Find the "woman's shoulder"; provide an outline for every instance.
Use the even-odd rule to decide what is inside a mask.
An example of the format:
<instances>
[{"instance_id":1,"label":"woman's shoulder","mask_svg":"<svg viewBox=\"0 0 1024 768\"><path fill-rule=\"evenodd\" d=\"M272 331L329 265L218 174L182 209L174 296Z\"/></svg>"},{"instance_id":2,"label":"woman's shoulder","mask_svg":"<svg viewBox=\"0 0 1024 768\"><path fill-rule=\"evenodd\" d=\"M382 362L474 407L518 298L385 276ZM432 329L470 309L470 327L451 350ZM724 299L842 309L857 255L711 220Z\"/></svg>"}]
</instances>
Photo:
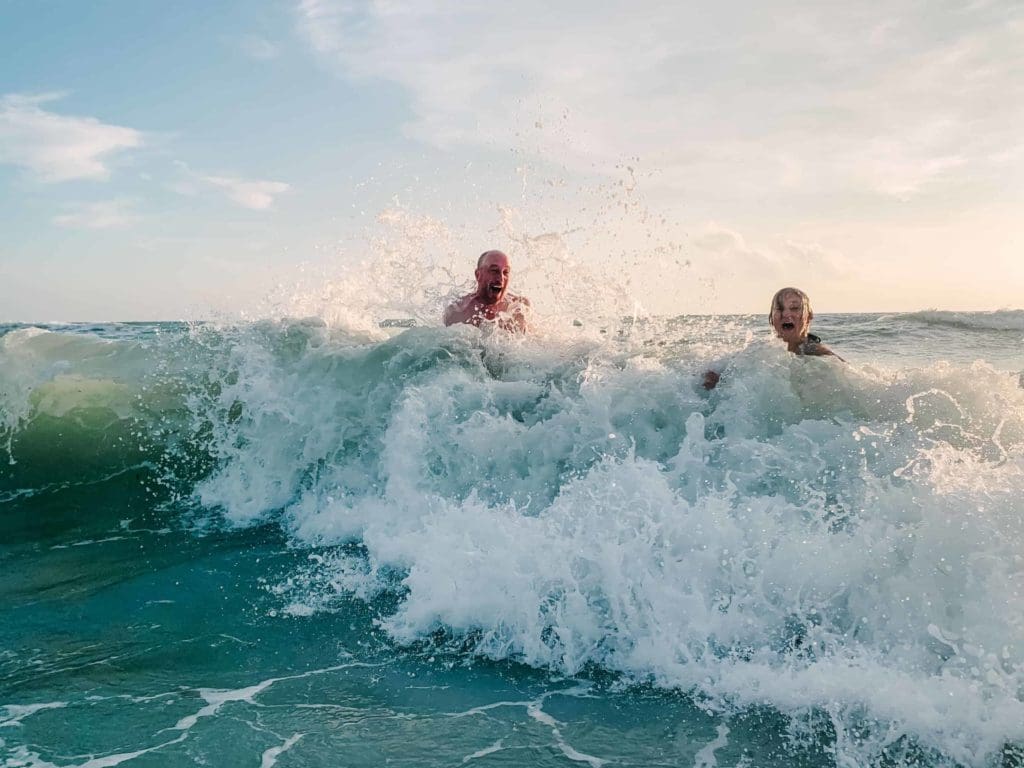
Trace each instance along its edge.
<instances>
[{"instance_id":1,"label":"woman's shoulder","mask_svg":"<svg viewBox=\"0 0 1024 768\"><path fill-rule=\"evenodd\" d=\"M801 355L817 356L834 355L831 349L823 343L820 337L814 334L808 333L805 340L801 343L797 351Z\"/></svg>"}]
</instances>

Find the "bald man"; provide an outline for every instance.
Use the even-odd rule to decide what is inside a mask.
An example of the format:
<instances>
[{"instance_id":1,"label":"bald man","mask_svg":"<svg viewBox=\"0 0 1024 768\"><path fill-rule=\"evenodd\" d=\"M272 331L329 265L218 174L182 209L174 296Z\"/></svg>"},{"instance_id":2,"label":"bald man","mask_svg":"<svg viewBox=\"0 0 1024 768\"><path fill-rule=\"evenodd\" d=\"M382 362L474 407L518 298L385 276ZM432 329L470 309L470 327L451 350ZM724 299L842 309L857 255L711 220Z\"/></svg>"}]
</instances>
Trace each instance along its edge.
<instances>
[{"instance_id":1,"label":"bald man","mask_svg":"<svg viewBox=\"0 0 1024 768\"><path fill-rule=\"evenodd\" d=\"M458 323L467 323L478 327L485 322L494 322L504 330L523 333L527 332L526 313L530 305L529 300L524 297L507 293L511 272L509 257L501 251L489 250L479 256L475 273L477 288L475 292L462 297L451 304L444 313L444 324L448 326Z\"/></svg>"}]
</instances>

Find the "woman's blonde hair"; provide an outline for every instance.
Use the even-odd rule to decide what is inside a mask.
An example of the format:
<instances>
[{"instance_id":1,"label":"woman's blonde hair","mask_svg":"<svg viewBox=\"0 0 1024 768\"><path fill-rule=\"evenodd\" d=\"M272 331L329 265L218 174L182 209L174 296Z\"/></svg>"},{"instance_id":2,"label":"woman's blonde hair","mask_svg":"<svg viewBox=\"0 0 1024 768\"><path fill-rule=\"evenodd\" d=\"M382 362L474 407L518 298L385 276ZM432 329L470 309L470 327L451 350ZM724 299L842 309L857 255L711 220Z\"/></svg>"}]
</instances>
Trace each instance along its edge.
<instances>
[{"instance_id":1,"label":"woman's blonde hair","mask_svg":"<svg viewBox=\"0 0 1024 768\"><path fill-rule=\"evenodd\" d=\"M802 298L803 307L809 318L813 317L813 313L809 296L803 291L794 287L784 287L776 292L771 302L768 319L770 325L772 322L772 314L775 309L783 309L782 303L782 299L785 294L790 293L795 294Z\"/></svg>"}]
</instances>

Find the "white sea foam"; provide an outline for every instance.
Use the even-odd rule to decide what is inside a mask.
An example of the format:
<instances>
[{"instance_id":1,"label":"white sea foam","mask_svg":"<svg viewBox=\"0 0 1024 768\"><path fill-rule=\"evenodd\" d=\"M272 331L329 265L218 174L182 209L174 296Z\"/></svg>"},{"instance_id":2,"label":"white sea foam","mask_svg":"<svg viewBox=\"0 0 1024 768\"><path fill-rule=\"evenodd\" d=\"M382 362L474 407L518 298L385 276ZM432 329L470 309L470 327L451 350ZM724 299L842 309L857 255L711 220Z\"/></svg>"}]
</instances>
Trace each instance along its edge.
<instances>
[{"instance_id":1,"label":"white sea foam","mask_svg":"<svg viewBox=\"0 0 1024 768\"><path fill-rule=\"evenodd\" d=\"M566 689L551 691L533 700L521 701L501 701L473 708L463 712L450 713L450 717L467 717L480 715L494 709L508 707L524 707L531 719L550 729L556 747L569 759L575 762L584 762L595 768L600 768L609 761L581 752L566 741L560 729L560 723L543 709L545 699L555 696L587 696L588 688L585 684ZM463 758L463 763L503 750L502 741L500 740L492 746L474 753Z\"/></svg>"},{"instance_id":2,"label":"white sea foam","mask_svg":"<svg viewBox=\"0 0 1024 768\"><path fill-rule=\"evenodd\" d=\"M89 758L83 762L62 764L56 764L43 759L39 754L22 745L15 746L11 751L8 759L4 764L5 768L111 768L134 760L143 755L151 753L182 742L186 737L185 733L176 738L147 748L128 752L118 753Z\"/></svg>"},{"instance_id":3,"label":"white sea foam","mask_svg":"<svg viewBox=\"0 0 1024 768\"><path fill-rule=\"evenodd\" d=\"M464 764L472 761L503 750L504 749L503 740L500 739L493 744L464 757L462 763Z\"/></svg>"},{"instance_id":4,"label":"white sea foam","mask_svg":"<svg viewBox=\"0 0 1024 768\"><path fill-rule=\"evenodd\" d=\"M20 726L22 721L38 712L43 711L67 707L67 702L48 702L28 705L3 705L4 714L0 720L0 728Z\"/></svg>"},{"instance_id":5,"label":"white sea foam","mask_svg":"<svg viewBox=\"0 0 1024 768\"><path fill-rule=\"evenodd\" d=\"M853 761L877 754L899 736L971 765L1024 737L1024 556L1024 393L1010 377L985 365L895 369L846 367L833 360L793 357L775 344L755 343L728 359L719 388L708 395L697 384L703 360L669 355L635 331L626 339L565 335L523 341L484 335L472 328L414 329L375 345L354 344L342 331L285 325L231 345L230 371L215 398L193 403L198 416L214 424L219 469L196 488L197 498L241 526L277 517L297 544L318 547L308 565L279 589L294 616L331 608L339 593L371 600L384 589L401 598L382 625L399 644L421 642L440 630L484 656L513 659L575 675L593 663L635 679L698 692L715 707L769 705L798 719L811 711L827 713L840 751ZM209 418L235 408L235 419ZM330 548L357 541L361 550Z\"/></svg>"},{"instance_id":6,"label":"white sea foam","mask_svg":"<svg viewBox=\"0 0 1024 768\"><path fill-rule=\"evenodd\" d=\"M305 734L297 733L289 737L279 746L267 749L262 755L261 760L261 768L272 768L276 763L280 755L293 747Z\"/></svg>"},{"instance_id":7,"label":"white sea foam","mask_svg":"<svg viewBox=\"0 0 1024 768\"><path fill-rule=\"evenodd\" d=\"M717 768L718 763L714 752L728 745L728 741L729 727L720 724L717 728L717 735L715 739L703 747L697 754L695 759L694 768Z\"/></svg>"}]
</instances>

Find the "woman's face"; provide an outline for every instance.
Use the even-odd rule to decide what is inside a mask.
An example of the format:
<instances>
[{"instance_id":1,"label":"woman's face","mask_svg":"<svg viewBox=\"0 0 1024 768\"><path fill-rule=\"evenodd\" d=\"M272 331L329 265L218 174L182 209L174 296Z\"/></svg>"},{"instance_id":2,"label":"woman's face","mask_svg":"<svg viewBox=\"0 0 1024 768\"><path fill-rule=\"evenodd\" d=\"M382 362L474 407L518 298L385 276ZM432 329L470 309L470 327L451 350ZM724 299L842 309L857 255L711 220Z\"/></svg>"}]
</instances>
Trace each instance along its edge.
<instances>
[{"instance_id":1,"label":"woman's face","mask_svg":"<svg viewBox=\"0 0 1024 768\"><path fill-rule=\"evenodd\" d=\"M777 335L789 344L801 341L806 335L809 329L811 317L805 306L803 299L800 295L792 292L786 292L780 296L773 309L771 318L773 327Z\"/></svg>"}]
</instances>

